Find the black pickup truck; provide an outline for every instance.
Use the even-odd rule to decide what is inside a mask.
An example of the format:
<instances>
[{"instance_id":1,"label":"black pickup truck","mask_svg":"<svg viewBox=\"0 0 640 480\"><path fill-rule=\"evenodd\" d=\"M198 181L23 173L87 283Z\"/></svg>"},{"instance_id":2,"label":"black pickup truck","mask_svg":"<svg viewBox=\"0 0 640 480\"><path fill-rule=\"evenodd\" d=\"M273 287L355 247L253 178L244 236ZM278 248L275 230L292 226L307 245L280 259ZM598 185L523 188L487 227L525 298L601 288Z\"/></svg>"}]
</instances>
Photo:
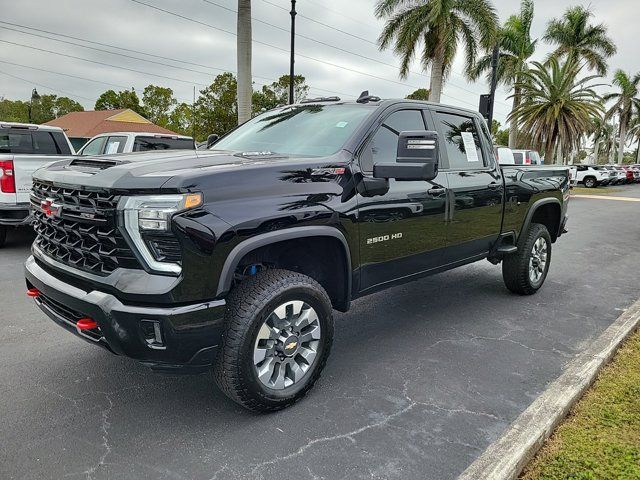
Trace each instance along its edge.
<instances>
[{"instance_id":1,"label":"black pickup truck","mask_svg":"<svg viewBox=\"0 0 640 480\"><path fill-rule=\"evenodd\" d=\"M218 140L211 150L124 154L97 158L79 157L61 161L35 172L31 198L37 234L26 268L27 293L52 320L87 341L138 360L155 370L197 372L213 367L217 384L235 401L250 409L261 411L277 410L295 402L313 386L327 360L333 336L332 310L348 311L351 301L388 287L484 259L502 266L506 287L517 294L533 294L543 285L549 268L552 245L565 230L569 186L568 169L561 167L497 166L486 122L476 113L438 104L363 96L353 103L326 98L275 109L254 118Z\"/></svg>"}]
</instances>

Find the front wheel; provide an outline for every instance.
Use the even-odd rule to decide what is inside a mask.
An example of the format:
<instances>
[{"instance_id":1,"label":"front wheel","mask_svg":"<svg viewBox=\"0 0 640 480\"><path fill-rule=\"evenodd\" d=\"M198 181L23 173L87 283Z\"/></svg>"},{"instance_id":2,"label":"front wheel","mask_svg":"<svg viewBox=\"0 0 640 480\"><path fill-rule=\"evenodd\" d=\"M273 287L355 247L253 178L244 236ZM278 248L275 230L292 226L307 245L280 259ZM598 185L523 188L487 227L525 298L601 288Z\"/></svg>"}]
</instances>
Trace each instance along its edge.
<instances>
[{"instance_id":1,"label":"front wheel","mask_svg":"<svg viewBox=\"0 0 640 480\"><path fill-rule=\"evenodd\" d=\"M216 382L223 392L233 400L248 409L261 412L280 410L296 402L308 392L319 377L328 357L333 337L333 323L331 302L326 292L316 281L305 275L291 271L274 269L264 271L246 279L232 291L228 298L223 346L214 369Z\"/></svg>"},{"instance_id":2,"label":"front wheel","mask_svg":"<svg viewBox=\"0 0 640 480\"><path fill-rule=\"evenodd\" d=\"M542 224L532 223L527 233L523 232L519 241L517 253L506 256L502 264L503 277L505 285L510 291L523 295L531 295L537 292L542 286L548 273L551 259L551 237L546 227Z\"/></svg>"}]
</instances>

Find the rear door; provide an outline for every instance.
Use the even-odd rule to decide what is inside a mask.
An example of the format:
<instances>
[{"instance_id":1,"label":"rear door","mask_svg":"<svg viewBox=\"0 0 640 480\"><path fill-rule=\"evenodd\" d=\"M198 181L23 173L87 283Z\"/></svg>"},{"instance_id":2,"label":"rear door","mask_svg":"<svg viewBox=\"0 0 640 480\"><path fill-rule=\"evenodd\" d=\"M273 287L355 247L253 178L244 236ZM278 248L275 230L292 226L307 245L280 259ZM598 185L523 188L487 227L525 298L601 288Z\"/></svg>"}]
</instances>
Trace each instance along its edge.
<instances>
[{"instance_id":1,"label":"rear door","mask_svg":"<svg viewBox=\"0 0 640 480\"><path fill-rule=\"evenodd\" d=\"M390 178L388 193L369 197L358 192L358 221L360 234L361 278L361 290L366 290L388 282L423 272L441 265L446 236L446 174L439 174L433 181L397 181ZM371 177L374 163L396 161L399 132L405 131L433 129L433 125L426 125L423 110L407 107L385 113L375 130L368 137L359 151L359 165L364 176Z\"/></svg>"},{"instance_id":2,"label":"rear door","mask_svg":"<svg viewBox=\"0 0 640 480\"><path fill-rule=\"evenodd\" d=\"M448 262L461 261L486 254L497 239L501 231L503 210L504 188L502 177L491 148L491 141L485 124L474 116L454 110L435 109L432 113L439 134L441 154L447 177L449 196L448 222L446 238Z\"/></svg>"}]
</instances>

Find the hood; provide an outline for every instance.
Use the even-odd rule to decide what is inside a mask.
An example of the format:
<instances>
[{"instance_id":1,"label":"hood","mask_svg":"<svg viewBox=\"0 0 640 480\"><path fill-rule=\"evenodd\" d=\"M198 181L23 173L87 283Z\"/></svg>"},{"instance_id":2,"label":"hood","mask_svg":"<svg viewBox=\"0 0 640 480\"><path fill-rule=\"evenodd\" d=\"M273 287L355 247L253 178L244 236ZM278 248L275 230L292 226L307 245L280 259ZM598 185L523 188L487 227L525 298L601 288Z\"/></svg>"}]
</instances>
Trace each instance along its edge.
<instances>
[{"instance_id":1,"label":"hood","mask_svg":"<svg viewBox=\"0 0 640 480\"><path fill-rule=\"evenodd\" d=\"M81 187L90 187L110 189L123 189L150 190L161 189L170 179L172 189L189 184L190 180L201 175L218 171L240 170L250 168L292 162L289 157L277 155L247 154L223 151L169 150L161 152L142 152L94 157L72 157L49 165L35 172L34 179Z\"/></svg>"}]
</instances>

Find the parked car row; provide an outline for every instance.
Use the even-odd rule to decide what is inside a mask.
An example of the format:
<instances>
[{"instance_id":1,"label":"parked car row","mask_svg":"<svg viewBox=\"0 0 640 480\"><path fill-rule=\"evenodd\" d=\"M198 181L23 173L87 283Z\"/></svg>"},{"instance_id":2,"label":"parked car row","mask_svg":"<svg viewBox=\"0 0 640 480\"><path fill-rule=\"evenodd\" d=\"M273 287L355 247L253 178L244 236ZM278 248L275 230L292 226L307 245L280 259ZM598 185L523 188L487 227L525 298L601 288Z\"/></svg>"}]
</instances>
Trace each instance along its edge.
<instances>
[{"instance_id":1,"label":"parked car row","mask_svg":"<svg viewBox=\"0 0 640 480\"><path fill-rule=\"evenodd\" d=\"M588 188L594 188L600 186L614 185L636 183L640 183L640 165L577 165L578 172L577 173L578 177L577 182Z\"/></svg>"},{"instance_id":2,"label":"parked car row","mask_svg":"<svg viewBox=\"0 0 640 480\"><path fill-rule=\"evenodd\" d=\"M0 248L4 245L8 227L29 225L31 220L29 199L32 186L32 173L48 164L76 154L73 147L64 131L58 127L8 122L0 122ZM147 133L125 132L114 132L95 136L91 139L78 151L77 155L93 156L156 150L185 149L196 150L193 138L184 136Z\"/></svg>"}]
</instances>

